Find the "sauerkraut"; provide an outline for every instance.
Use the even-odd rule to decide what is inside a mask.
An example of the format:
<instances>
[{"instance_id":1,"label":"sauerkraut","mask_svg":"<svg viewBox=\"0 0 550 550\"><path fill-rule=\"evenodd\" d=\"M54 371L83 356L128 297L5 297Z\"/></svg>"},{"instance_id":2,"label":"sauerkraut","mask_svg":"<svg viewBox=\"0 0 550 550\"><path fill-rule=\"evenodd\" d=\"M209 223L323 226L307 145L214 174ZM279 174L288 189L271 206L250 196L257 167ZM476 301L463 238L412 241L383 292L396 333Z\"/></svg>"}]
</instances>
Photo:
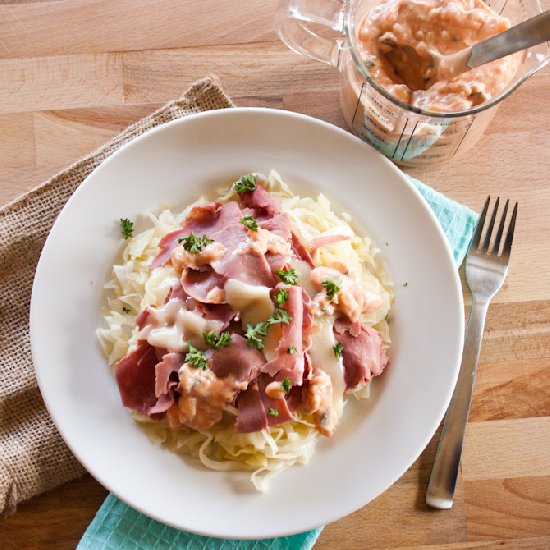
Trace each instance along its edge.
<instances>
[{"instance_id":1,"label":"sauerkraut","mask_svg":"<svg viewBox=\"0 0 550 550\"><path fill-rule=\"evenodd\" d=\"M234 425L237 408L226 405L223 420L208 430L201 432L189 428L171 429L165 420L154 420L133 410L133 415L152 440L175 451L196 457L208 468L219 471L252 471L251 479L258 490L265 491L271 478L276 474L295 464L307 464L314 451L319 434L308 415L261 431L250 433L235 433ZM219 187L212 196L204 196L181 212L175 213L167 209L156 215L148 213L143 223L138 224L138 232L125 245L119 262L114 265L111 279L105 286L107 293L104 315L105 327L97 330L97 336L110 365L114 365L136 347L138 331L136 315L148 306L162 306L170 289L178 282L178 275L171 264L151 270L151 263L159 252L159 241L167 234L178 229L193 206L214 199L222 203L235 199L233 185ZM328 199L321 193L316 198L295 196L276 171L272 170L268 177L257 175L266 189L279 199L283 209L289 216L292 230L304 244L318 237L343 236L348 238L313 250L312 257L314 266L330 266L339 261L355 274L364 289L379 298L381 306L361 317L361 323L378 331L385 349L391 345L387 320L393 297L391 280L383 266L378 249L369 238L359 236L352 227L352 219L348 214L336 215ZM368 383L348 393L360 398L368 397L370 388ZM346 403L341 389L334 397L334 410L342 410ZM308 280L302 283L306 291L315 292ZM323 370L334 377L334 370L328 363ZM318 329L321 333L324 329L321 322ZM341 382L334 387L343 387Z\"/></svg>"}]
</instances>

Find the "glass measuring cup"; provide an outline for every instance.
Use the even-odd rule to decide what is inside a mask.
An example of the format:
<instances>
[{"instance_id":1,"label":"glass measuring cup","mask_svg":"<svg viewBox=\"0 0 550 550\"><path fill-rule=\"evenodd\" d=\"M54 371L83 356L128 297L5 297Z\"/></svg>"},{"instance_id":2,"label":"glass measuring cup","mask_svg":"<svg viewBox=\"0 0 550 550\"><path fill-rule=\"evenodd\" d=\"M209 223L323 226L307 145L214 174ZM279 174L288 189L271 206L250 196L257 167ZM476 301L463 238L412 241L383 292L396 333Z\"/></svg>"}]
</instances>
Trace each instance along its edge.
<instances>
[{"instance_id":1,"label":"glass measuring cup","mask_svg":"<svg viewBox=\"0 0 550 550\"><path fill-rule=\"evenodd\" d=\"M499 95L486 102L464 111L445 113L429 111L409 105L392 96L374 81L360 52L357 35L360 23L380 0L281 0L277 11L276 28L279 36L287 46L296 52L337 68L341 74L341 105L345 119L354 134L370 144L397 164L412 166L441 163L465 152L477 142L496 112L498 104L528 78L550 61L550 45L544 43L523 52L518 72ZM486 4L496 12L507 18L515 25L542 12L538 0L485 0Z\"/></svg>"}]
</instances>

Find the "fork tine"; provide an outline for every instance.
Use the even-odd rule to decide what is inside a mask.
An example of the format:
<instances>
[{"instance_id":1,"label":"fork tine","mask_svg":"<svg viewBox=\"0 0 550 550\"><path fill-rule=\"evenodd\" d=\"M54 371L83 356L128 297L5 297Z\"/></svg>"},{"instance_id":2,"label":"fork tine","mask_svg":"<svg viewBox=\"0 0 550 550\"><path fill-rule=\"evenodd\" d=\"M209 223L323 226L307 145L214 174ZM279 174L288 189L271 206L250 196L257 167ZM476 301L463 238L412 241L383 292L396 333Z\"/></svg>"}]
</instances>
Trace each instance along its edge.
<instances>
[{"instance_id":1,"label":"fork tine","mask_svg":"<svg viewBox=\"0 0 550 550\"><path fill-rule=\"evenodd\" d=\"M517 201L514 207L507 234L502 253L502 256L509 257L511 250L513 240L513 236L516 222L518 205Z\"/></svg>"},{"instance_id":2,"label":"fork tine","mask_svg":"<svg viewBox=\"0 0 550 550\"><path fill-rule=\"evenodd\" d=\"M488 252L490 244L492 234L499 206L499 197L497 197L494 207L492 215L486 233L482 250L484 252Z\"/></svg>"},{"instance_id":3,"label":"fork tine","mask_svg":"<svg viewBox=\"0 0 550 550\"><path fill-rule=\"evenodd\" d=\"M473 238L472 240L471 247L478 249L480 241L483 228L485 221L486 214L489 206L490 200L490 196L487 198L483 209L478 220Z\"/></svg>"},{"instance_id":4,"label":"fork tine","mask_svg":"<svg viewBox=\"0 0 550 550\"><path fill-rule=\"evenodd\" d=\"M507 200L502 214L494 245L492 252L494 255L498 255L500 247L500 244L504 229L505 222L508 210L509 204L509 200Z\"/></svg>"}]
</instances>

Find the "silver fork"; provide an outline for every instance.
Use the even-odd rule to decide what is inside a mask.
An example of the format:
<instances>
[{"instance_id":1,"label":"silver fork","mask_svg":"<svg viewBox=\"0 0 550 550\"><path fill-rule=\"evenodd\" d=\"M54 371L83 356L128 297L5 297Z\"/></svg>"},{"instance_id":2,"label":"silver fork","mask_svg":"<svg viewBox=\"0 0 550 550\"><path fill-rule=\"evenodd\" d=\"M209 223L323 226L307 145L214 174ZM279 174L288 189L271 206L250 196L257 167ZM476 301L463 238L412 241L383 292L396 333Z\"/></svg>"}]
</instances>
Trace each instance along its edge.
<instances>
[{"instance_id":1,"label":"silver fork","mask_svg":"<svg viewBox=\"0 0 550 550\"><path fill-rule=\"evenodd\" d=\"M466 280L472 295L472 308L466 333L460 370L457 383L448 409L445 415L443 427L426 493L426 503L433 508L447 509L452 507L453 499L462 451L464 437L471 401L476 369L478 363L486 315L490 301L501 287L507 273L517 215L517 202L515 205L509 223L504 244L500 252L500 246L505 227L509 201L505 205L491 249L491 241L499 206L499 199L497 198L483 241L481 239L490 202L488 196L481 214L466 259Z\"/></svg>"}]
</instances>

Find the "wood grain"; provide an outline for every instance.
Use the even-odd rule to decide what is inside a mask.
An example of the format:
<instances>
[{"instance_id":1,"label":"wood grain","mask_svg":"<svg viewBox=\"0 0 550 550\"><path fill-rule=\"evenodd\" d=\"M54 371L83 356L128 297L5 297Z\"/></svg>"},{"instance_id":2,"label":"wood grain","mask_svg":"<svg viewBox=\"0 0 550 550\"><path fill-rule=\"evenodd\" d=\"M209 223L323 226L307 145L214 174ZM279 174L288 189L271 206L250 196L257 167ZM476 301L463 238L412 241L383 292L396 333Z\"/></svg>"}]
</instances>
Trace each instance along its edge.
<instances>
[{"instance_id":1,"label":"wood grain","mask_svg":"<svg viewBox=\"0 0 550 550\"><path fill-rule=\"evenodd\" d=\"M465 443L465 454L462 463L462 476L465 481L489 480L513 476L518 477L550 476L550 417L534 418L478 422L470 422L468 429L468 437ZM510 470L510 461L514 461L514 470Z\"/></svg>"},{"instance_id":2,"label":"wood grain","mask_svg":"<svg viewBox=\"0 0 550 550\"><path fill-rule=\"evenodd\" d=\"M74 548L102 502L107 495L107 491L101 487L91 476L87 475L80 479L69 483L55 490L40 496L28 503L23 505L15 515L0 523L0 547L5 550L34 550L49 549L56 550Z\"/></svg>"},{"instance_id":3,"label":"wood grain","mask_svg":"<svg viewBox=\"0 0 550 550\"><path fill-rule=\"evenodd\" d=\"M530 477L494 479L464 483L468 538L470 540L513 539L536 536L550 536L550 477Z\"/></svg>"},{"instance_id":4,"label":"wood grain","mask_svg":"<svg viewBox=\"0 0 550 550\"><path fill-rule=\"evenodd\" d=\"M42 168L58 168L95 149L103 143L109 140L134 121L154 111L161 104L146 104L144 105L129 105L98 107L70 110L42 111L34 114L34 136L36 155L36 166Z\"/></svg>"},{"instance_id":5,"label":"wood grain","mask_svg":"<svg viewBox=\"0 0 550 550\"><path fill-rule=\"evenodd\" d=\"M122 73L122 55L117 53L107 54L85 54L72 56L40 57L20 60L16 59L0 60L0 113L11 113L34 110L119 104L124 103Z\"/></svg>"},{"instance_id":6,"label":"wood grain","mask_svg":"<svg viewBox=\"0 0 550 550\"><path fill-rule=\"evenodd\" d=\"M250 90L254 88L256 97L269 98L282 98L288 94L303 92L324 92L338 89L338 74L329 70L320 72L318 64L295 54L279 42L185 48L183 49L127 52L123 53L124 85L125 100L129 103L138 103L156 101L164 102L173 97L180 95L183 89L206 72L215 73L224 84L224 88L229 95L236 97L250 96Z\"/></svg>"},{"instance_id":7,"label":"wood grain","mask_svg":"<svg viewBox=\"0 0 550 550\"><path fill-rule=\"evenodd\" d=\"M484 550L491 549L528 550L547 550L550 545L550 537L535 537L530 538L507 540L495 540L471 542L457 543L438 545L428 545L399 547L403 550L410 550L422 548L422 550L470 550L479 549Z\"/></svg>"},{"instance_id":8,"label":"wood grain","mask_svg":"<svg viewBox=\"0 0 550 550\"><path fill-rule=\"evenodd\" d=\"M0 57L20 58L50 55L58 55L169 48L181 48L186 46L220 44L235 44L276 39L272 23L275 14L276 0L249 0L245 2L232 1L223 15L219 13L219 0L154 0L67 0L40 4L32 2L15 5L0 5Z\"/></svg>"},{"instance_id":9,"label":"wood grain","mask_svg":"<svg viewBox=\"0 0 550 550\"><path fill-rule=\"evenodd\" d=\"M423 498L440 432L410 469L384 494L352 515L326 527L315 548L319 549L362 548L441 549L550 549L550 276L549 216L550 70L535 75L501 105L485 136L471 152L442 166L407 171L449 196L479 210L487 194L504 196L520 202L518 226L507 280L489 310L455 505L450 511L432 511L425 506ZM124 127L177 96L194 80L214 72L238 105L285 109L308 114L345 127L339 104L339 73L293 53L277 41L272 22L277 0L155 0L0 0L0 205L18 196L117 134ZM73 549L107 493L91 476L86 476L22 505L16 515L0 521L0 549ZM543 8L550 9L550 0L544 0Z\"/></svg>"},{"instance_id":10,"label":"wood grain","mask_svg":"<svg viewBox=\"0 0 550 550\"><path fill-rule=\"evenodd\" d=\"M0 115L0 158L2 158L2 168L10 168L20 166L34 166L35 162L35 152L33 134L33 118L32 113L27 113L22 116L15 114Z\"/></svg>"}]
</instances>

